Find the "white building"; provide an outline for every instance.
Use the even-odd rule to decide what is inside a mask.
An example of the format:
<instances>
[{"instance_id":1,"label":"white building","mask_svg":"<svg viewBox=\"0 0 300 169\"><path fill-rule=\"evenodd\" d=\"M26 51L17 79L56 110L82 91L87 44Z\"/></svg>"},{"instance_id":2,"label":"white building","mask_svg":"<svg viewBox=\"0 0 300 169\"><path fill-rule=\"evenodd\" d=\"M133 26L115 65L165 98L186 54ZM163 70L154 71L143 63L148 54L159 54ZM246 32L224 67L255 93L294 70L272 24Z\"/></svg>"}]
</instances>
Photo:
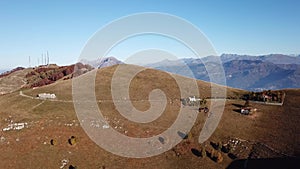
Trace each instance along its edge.
<instances>
[{"instance_id":1,"label":"white building","mask_svg":"<svg viewBox=\"0 0 300 169\"><path fill-rule=\"evenodd\" d=\"M37 97L40 99L55 99L56 97L56 95L55 94L45 93L40 93L40 95L39 93Z\"/></svg>"}]
</instances>

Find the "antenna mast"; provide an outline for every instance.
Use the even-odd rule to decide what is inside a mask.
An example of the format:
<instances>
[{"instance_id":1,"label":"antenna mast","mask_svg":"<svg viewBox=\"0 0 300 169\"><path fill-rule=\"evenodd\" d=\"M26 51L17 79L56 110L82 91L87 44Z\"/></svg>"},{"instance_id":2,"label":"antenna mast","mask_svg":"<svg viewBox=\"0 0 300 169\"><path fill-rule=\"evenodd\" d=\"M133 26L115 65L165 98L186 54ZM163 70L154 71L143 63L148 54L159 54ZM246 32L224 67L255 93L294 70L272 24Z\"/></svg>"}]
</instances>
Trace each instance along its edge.
<instances>
[{"instance_id":1,"label":"antenna mast","mask_svg":"<svg viewBox=\"0 0 300 169\"><path fill-rule=\"evenodd\" d=\"M29 67L31 67L31 60L29 55Z\"/></svg>"},{"instance_id":2,"label":"antenna mast","mask_svg":"<svg viewBox=\"0 0 300 169\"><path fill-rule=\"evenodd\" d=\"M44 61L43 57L43 53L40 55L42 56L41 65L43 65L43 61Z\"/></svg>"},{"instance_id":3,"label":"antenna mast","mask_svg":"<svg viewBox=\"0 0 300 169\"><path fill-rule=\"evenodd\" d=\"M49 54L47 50L47 65L49 65Z\"/></svg>"}]
</instances>

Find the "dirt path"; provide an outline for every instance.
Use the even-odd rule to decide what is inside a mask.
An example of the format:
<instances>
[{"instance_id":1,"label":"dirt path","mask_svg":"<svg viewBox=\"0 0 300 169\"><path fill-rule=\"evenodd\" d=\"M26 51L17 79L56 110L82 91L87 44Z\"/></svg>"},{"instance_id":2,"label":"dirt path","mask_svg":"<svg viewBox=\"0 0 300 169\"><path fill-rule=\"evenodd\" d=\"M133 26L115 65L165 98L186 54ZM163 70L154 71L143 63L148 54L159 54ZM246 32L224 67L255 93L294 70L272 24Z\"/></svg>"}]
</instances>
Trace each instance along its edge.
<instances>
[{"instance_id":1,"label":"dirt path","mask_svg":"<svg viewBox=\"0 0 300 169\"><path fill-rule=\"evenodd\" d=\"M62 102L66 102L71 103L74 101L72 100L66 100L52 99L41 99L38 97L34 97L24 94L23 91L20 91L19 94L20 96L32 99L43 100L43 101L47 100L47 101Z\"/></svg>"}]
</instances>

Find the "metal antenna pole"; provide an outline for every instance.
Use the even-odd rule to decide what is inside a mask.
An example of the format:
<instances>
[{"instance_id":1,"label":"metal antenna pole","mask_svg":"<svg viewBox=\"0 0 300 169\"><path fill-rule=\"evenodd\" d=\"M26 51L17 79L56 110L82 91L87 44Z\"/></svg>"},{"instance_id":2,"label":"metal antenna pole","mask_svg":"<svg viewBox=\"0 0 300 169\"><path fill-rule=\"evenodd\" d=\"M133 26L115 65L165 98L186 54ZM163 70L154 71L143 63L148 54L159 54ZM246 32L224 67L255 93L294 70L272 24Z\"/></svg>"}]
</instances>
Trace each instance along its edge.
<instances>
[{"instance_id":1,"label":"metal antenna pole","mask_svg":"<svg viewBox=\"0 0 300 169\"><path fill-rule=\"evenodd\" d=\"M41 64L43 65L43 60L44 62L43 55L44 54L41 54L42 58L42 60Z\"/></svg>"},{"instance_id":2,"label":"metal antenna pole","mask_svg":"<svg viewBox=\"0 0 300 169\"><path fill-rule=\"evenodd\" d=\"M47 50L47 65L49 65L49 54Z\"/></svg>"}]
</instances>

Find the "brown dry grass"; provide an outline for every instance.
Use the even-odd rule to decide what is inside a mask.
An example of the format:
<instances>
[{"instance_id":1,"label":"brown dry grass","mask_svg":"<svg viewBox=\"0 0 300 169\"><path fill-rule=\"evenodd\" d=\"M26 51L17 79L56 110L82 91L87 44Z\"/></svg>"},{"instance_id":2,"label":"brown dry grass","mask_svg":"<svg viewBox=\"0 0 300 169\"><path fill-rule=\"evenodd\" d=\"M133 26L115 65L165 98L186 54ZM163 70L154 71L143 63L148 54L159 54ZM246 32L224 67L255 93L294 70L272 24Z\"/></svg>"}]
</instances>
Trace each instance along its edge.
<instances>
[{"instance_id":1,"label":"brown dry grass","mask_svg":"<svg viewBox=\"0 0 300 169\"><path fill-rule=\"evenodd\" d=\"M119 157L104 150L91 141L79 125L72 102L45 101L21 97L18 92L0 96L0 125L1 129L8 125L8 119L18 122L28 122L28 127L19 131L0 131L0 137L4 136L4 140L0 141L0 168L60 168L62 159L68 159L69 163L80 168L100 168L104 166L108 168L219 168L226 168L232 161L229 157L224 155L223 162L218 164L208 158L201 158L194 156L190 149L192 147L199 150L208 146L209 141L218 142L231 137L237 137L243 139L262 142L280 151L290 154L299 155L300 150L299 143L299 110L300 90L287 90L286 102L283 107L257 104L251 105L258 109L255 118L241 115L233 110L237 108L232 104L243 104L243 101L233 100L227 100L225 109L220 124L208 142L200 145L198 139L200 131L206 118L206 114L200 113L188 139L183 141L174 148L184 152L179 157L171 150L154 157L142 159L134 159ZM180 107L180 103L175 100L172 104L170 102L161 117L150 123L143 125L138 125L125 119L116 111L112 102L101 103L100 108L105 116L112 120L110 126L122 124L123 129L118 131L128 130L127 135L135 137L147 137L159 133L172 124ZM130 95L132 100L147 100L149 92L154 88L159 88L163 90L169 99L174 99L179 97L175 81L168 74L160 71L147 70L141 73L131 82ZM71 80L67 80L35 89L27 89L24 93L32 96L44 92L55 93L60 100L72 100ZM109 67L99 70L96 80L96 86L97 100L111 100L110 87L111 76L116 67ZM210 96L210 83L198 81L200 92L203 96ZM136 108L142 110L149 108L149 101L132 102ZM228 94L234 96L241 94L241 90L228 88ZM78 141L75 146L68 145L68 139L74 135ZM57 140L57 146L50 145L51 138ZM120 119L119 123L115 124L113 119ZM69 126L66 124L74 124Z\"/></svg>"},{"instance_id":2,"label":"brown dry grass","mask_svg":"<svg viewBox=\"0 0 300 169\"><path fill-rule=\"evenodd\" d=\"M32 70L31 68L27 68L29 69L25 69L14 72L7 76L0 78L0 95L8 93L13 92L21 88L22 88L22 86L26 84L26 77L25 79L26 74Z\"/></svg>"}]
</instances>

